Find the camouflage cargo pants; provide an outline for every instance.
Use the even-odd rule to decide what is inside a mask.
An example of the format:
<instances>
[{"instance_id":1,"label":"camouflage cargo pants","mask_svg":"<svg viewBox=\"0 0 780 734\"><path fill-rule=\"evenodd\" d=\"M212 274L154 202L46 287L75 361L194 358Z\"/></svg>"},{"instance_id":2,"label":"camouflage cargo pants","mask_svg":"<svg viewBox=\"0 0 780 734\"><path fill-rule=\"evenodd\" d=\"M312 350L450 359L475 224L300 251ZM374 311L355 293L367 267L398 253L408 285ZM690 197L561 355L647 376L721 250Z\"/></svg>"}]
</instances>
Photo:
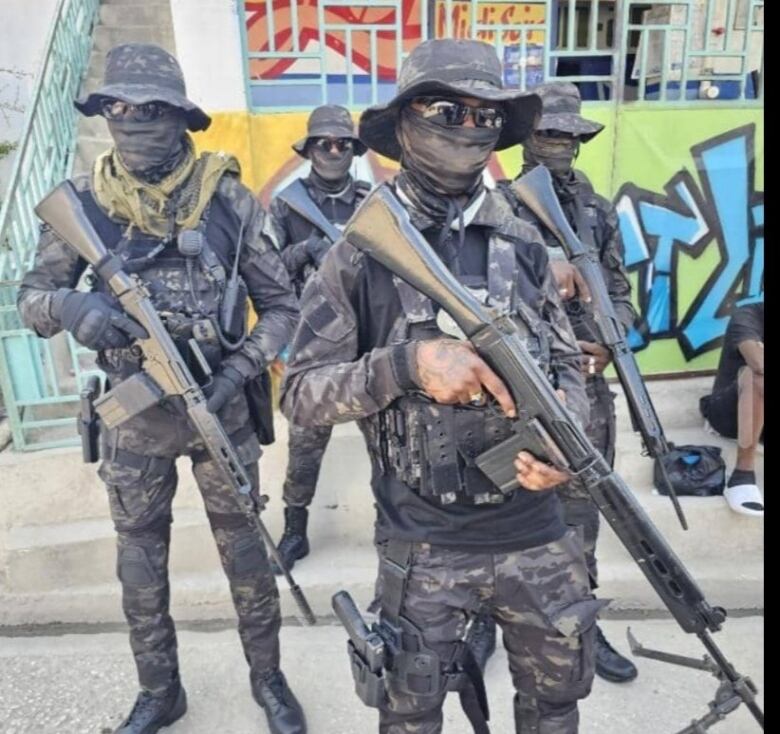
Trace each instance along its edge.
<instances>
[{"instance_id":1,"label":"camouflage cargo pants","mask_svg":"<svg viewBox=\"0 0 780 734\"><path fill-rule=\"evenodd\" d=\"M585 545L585 554L593 588L597 586L598 575L597 563L595 554L600 522L600 514L586 489L579 483L574 481L557 490L564 509L565 522L570 526L582 526ZM614 396L603 376L590 377L586 382L586 387L590 405L590 420L586 432L592 443L599 450L610 465L614 465L616 424Z\"/></svg>"},{"instance_id":2,"label":"camouflage cargo pants","mask_svg":"<svg viewBox=\"0 0 780 734\"><path fill-rule=\"evenodd\" d=\"M224 571L229 580L243 648L253 677L279 665L278 631L281 623L278 592L263 544L246 519L230 488L226 486L196 433L177 410L160 406L150 409L103 436L103 460L99 472L107 488L112 517L118 536L117 574L122 585L122 605L130 630L130 642L142 688L159 695L178 677L177 645L174 624L169 612L168 552L172 517L171 507L177 484L176 457L189 454ZM256 437L241 427L249 425L247 405L242 393L229 402L220 414L228 434L234 437L238 453L253 483L252 495L256 505L259 495L258 460L261 452Z\"/></svg>"},{"instance_id":3,"label":"camouflage cargo pants","mask_svg":"<svg viewBox=\"0 0 780 734\"><path fill-rule=\"evenodd\" d=\"M571 529L560 540L528 550L496 554L451 550L415 543L400 614L420 630L424 645L434 650L443 662L454 659L469 622L477 612L489 612L501 627L514 686L517 732L524 734L576 734L578 726L577 701L589 695L594 673L595 618L604 604L591 595L579 530ZM388 702L380 712L379 734L437 734L442 731L442 708L445 692L422 696L403 690L391 671L387 676Z\"/></svg>"},{"instance_id":4,"label":"camouflage cargo pants","mask_svg":"<svg viewBox=\"0 0 780 734\"><path fill-rule=\"evenodd\" d=\"M283 500L287 506L306 507L310 504L314 496L324 454L332 433L332 426L317 426L304 428L289 423L289 449L287 474L283 489Z\"/></svg>"}]
</instances>

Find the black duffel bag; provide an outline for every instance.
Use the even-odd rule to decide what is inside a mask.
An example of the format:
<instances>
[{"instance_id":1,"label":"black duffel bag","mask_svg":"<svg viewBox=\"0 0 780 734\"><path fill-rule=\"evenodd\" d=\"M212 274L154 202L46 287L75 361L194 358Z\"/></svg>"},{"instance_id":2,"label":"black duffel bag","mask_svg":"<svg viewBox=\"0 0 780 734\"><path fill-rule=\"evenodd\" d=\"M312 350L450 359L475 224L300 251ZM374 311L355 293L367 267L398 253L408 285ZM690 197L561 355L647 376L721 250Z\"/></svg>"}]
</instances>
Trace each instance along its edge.
<instances>
[{"instance_id":1,"label":"black duffel bag","mask_svg":"<svg viewBox=\"0 0 780 734\"><path fill-rule=\"evenodd\" d=\"M677 496L689 496L706 497L722 495L725 485L726 466L719 447L707 445L690 445L676 446L670 442L670 452L656 459L654 465L654 485L662 495L668 496L668 490L663 480L659 461L663 461L668 476Z\"/></svg>"}]
</instances>

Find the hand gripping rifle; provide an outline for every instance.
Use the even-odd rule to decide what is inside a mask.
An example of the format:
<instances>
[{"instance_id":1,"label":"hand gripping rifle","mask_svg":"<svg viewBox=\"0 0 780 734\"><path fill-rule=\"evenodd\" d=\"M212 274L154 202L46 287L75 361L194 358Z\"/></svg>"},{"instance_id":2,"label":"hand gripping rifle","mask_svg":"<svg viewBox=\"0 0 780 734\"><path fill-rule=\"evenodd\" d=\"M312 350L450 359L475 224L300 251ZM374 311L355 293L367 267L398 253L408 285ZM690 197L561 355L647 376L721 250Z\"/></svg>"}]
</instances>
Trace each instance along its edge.
<instances>
[{"instance_id":1,"label":"hand gripping rifle","mask_svg":"<svg viewBox=\"0 0 780 734\"><path fill-rule=\"evenodd\" d=\"M609 349L632 416L642 438L646 454L655 459L682 527L688 529L686 520L662 458L669 453L670 448L635 358L625 339L605 282L603 272L596 254L587 249L571 228L554 191L549 170L540 165L512 183L509 190L536 216L561 244L567 258L578 270L587 284L591 294L591 307L600 342Z\"/></svg>"},{"instance_id":2,"label":"hand gripping rifle","mask_svg":"<svg viewBox=\"0 0 780 734\"><path fill-rule=\"evenodd\" d=\"M264 542L270 554L283 571L293 597L308 624L315 624L315 617L303 593L284 566L271 536L255 509L250 497L251 483L230 440L217 416L208 411L202 389L193 376L158 314L142 281L123 270L123 260L108 251L90 222L71 183L66 181L57 187L39 203L35 210L39 218L51 227L54 232L95 269L95 273L102 278L127 314L143 326L149 336L136 342L135 346L143 354L143 371L125 380L99 400L95 407L106 427L111 429L165 397L178 396L183 400L189 418L225 481L234 492L239 505L250 524ZM208 366L194 339L189 343L205 373L210 373Z\"/></svg>"},{"instance_id":3,"label":"hand gripping rifle","mask_svg":"<svg viewBox=\"0 0 780 734\"><path fill-rule=\"evenodd\" d=\"M758 691L750 679L739 674L718 647L709 633L719 631L727 615L724 609L710 606L693 578L653 524L623 479L615 473L562 403L550 383L526 349L514 322L508 317L492 318L478 300L454 277L411 223L407 212L387 186L382 186L369 196L347 224L343 237L441 306L454 319L480 355L504 381L513 396L518 416L513 424L514 435L479 456L476 464L506 494L518 488L513 461L522 449L571 473L582 482L598 507L683 631L697 635L709 654L705 662L722 683L708 714L683 732L701 732L713 723L713 710L726 711L721 699L728 697L732 703L744 702L763 729L763 714L754 697ZM364 646L365 631L356 628L349 631L355 651ZM682 656L674 656L673 662L690 661ZM693 660L693 667L702 667L701 661ZM655 654L643 650L647 657Z\"/></svg>"}]
</instances>

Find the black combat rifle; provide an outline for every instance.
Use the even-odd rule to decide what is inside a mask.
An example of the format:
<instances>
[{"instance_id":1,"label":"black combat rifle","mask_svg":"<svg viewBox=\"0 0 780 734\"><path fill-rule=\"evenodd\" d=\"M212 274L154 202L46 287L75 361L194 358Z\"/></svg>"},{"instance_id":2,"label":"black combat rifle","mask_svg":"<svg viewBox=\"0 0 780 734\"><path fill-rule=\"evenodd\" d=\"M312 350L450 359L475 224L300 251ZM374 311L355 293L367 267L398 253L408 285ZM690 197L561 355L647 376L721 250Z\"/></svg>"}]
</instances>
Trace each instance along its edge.
<instances>
[{"instance_id":1,"label":"black combat rifle","mask_svg":"<svg viewBox=\"0 0 780 734\"><path fill-rule=\"evenodd\" d=\"M310 196L300 179L296 180L276 196L294 211L315 227L334 244L341 236L340 230L324 216Z\"/></svg>"},{"instance_id":2,"label":"black combat rifle","mask_svg":"<svg viewBox=\"0 0 780 734\"><path fill-rule=\"evenodd\" d=\"M577 269L586 283L591 295L591 309L598 333L599 341L608 348L625 395L634 424L640 433L647 454L655 459L682 527L687 530L688 526L674 489L666 470L663 459L671 450L633 353L627 343L606 286L602 269L596 254L587 249L571 228L554 191L549 170L540 165L512 183L510 189L521 202L528 207L561 244L567 258Z\"/></svg>"},{"instance_id":3,"label":"black combat rifle","mask_svg":"<svg viewBox=\"0 0 780 734\"><path fill-rule=\"evenodd\" d=\"M738 673L709 634L718 631L727 617L724 609L710 606L693 578L656 528L621 477L612 470L556 394L554 388L528 352L514 322L508 317L493 318L472 294L451 273L411 223L407 212L386 185L369 196L345 227L344 236L348 242L371 257L437 303L450 314L483 359L501 377L513 396L518 416L513 423L514 435L475 459L478 466L505 494L519 488L513 463L519 451L526 450L578 478L681 628L699 638L710 656L704 659L721 683L709 712L683 732L701 732L743 701L763 729L763 713L755 700L756 688L750 679ZM349 633L355 651L365 648L364 642L376 646L366 638L366 629L352 624ZM665 656L678 663L690 660L681 656ZM343 623L353 618L351 613L339 613ZM350 608L339 602L341 612ZM693 660L692 665L701 667L701 661ZM641 650L648 657L654 652Z\"/></svg>"},{"instance_id":4,"label":"black combat rifle","mask_svg":"<svg viewBox=\"0 0 780 734\"><path fill-rule=\"evenodd\" d=\"M217 416L208 411L204 393L181 355L154 306L146 288L138 277L123 271L124 261L108 251L89 220L71 183L66 181L58 186L37 205L35 211L39 218L90 265L118 300L125 312L143 326L149 336L136 342L143 356L143 370L120 383L97 402L95 407L104 425L110 430L165 397L177 396L182 399L189 419L199 435L227 485L232 489L245 516L283 572L292 594L307 623L315 625L315 617L303 593L284 566L270 534L254 508L250 498L251 482L230 440ZM207 362L193 338L189 344L205 372L210 373Z\"/></svg>"}]
</instances>

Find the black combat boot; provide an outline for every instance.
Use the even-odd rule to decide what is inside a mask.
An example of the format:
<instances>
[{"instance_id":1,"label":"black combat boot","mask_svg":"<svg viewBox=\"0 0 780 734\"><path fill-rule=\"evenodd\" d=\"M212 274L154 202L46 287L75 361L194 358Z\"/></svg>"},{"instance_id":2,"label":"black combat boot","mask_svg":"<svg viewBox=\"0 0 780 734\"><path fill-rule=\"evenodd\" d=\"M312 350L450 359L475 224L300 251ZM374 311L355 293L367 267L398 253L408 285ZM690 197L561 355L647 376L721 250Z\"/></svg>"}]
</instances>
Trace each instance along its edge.
<instances>
[{"instance_id":1,"label":"black combat boot","mask_svg":"<svg viewBox=\"0 0 780 734\"><path fill-rule=\"evenodd\" d=\"M283 535L278 546L278 551L287 570L292 570L296 560L304 558L309 554L309 544L307 536L307 528L308 510L303 507L288 506L284 508L285 520L285 527ZM282 572L276 563L272 561L272 571L279 576Z\"/></svg>"},{"instance_id":2,"label":"black combat boot","mask_svg":"<svg viewBox=\"0 0 780 734\"><path fill-rule=\"evenodd\" d=\"M596 649L596 673L605 680L618 683L631 681L637 677L638 671L634 664L615 650L606 639L601 629L597 626Z\"/></svg>"},{"instance_id":3,"label":"black combat boot","mask_svg":"<svg viewBox=\"0 0 780 734\"><path fill-rule=\"evenodd\" d=\"M487 662L496 649L496 623L492 616L485 613L481 613L475 617L467 638L467 642L483 674L487 663Z\"/></svg>"},{"instance_id":4,"label":"black combat boot","mask_svg":"<svg viewBox=\"0 0 780 734\"><path fill-rule=\"evenodd\" d=\"M254 699L263 708L267 718L271 734L306 734L307 730L305 717L301 706L287 684L285 677L279 669L259 679L252 679L252 691Z\"/></svg>"},{"instance_id":5,"label":"black combat boot","mask_svg":"<svg viewBox=\"0 0 780 734\"><path fill-rule=\"evenodd\" d=\"M187 709L187 701L185 691L181 684L177 682L164 696L154 696L143 690L138 696L131 712L125 721L115 730L115 734L154 734L164 727L171 725L185 714Z\"/></svg>"}]
</instances>

